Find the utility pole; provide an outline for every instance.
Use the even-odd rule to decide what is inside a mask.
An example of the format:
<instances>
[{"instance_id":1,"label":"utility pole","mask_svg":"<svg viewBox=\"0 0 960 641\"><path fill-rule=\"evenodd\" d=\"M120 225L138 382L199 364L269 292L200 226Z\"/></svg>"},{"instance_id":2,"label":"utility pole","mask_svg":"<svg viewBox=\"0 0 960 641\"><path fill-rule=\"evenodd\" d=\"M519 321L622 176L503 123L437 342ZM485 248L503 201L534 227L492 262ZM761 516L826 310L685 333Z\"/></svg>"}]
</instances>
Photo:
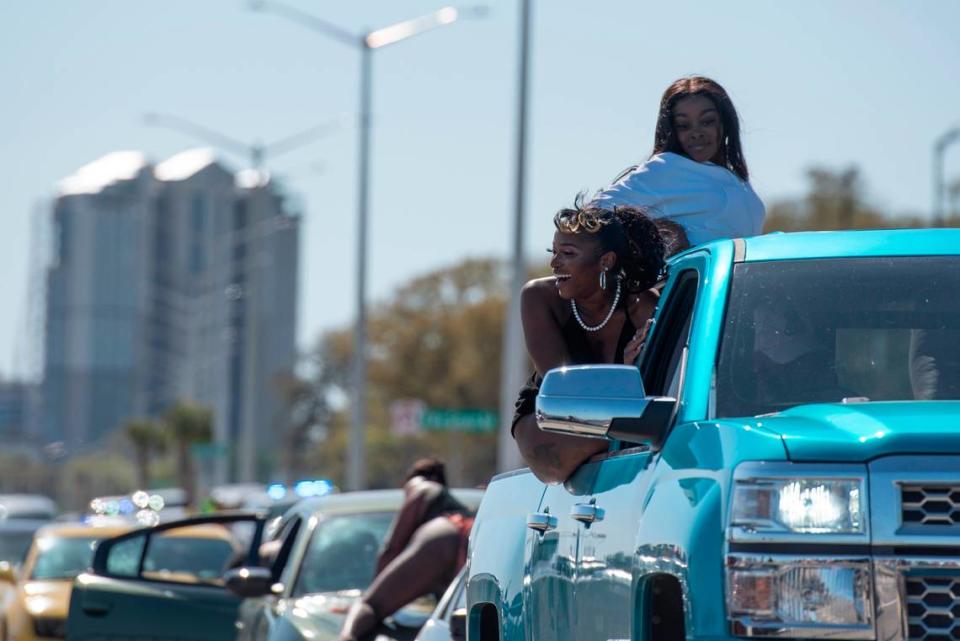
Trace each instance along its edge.
<instances>
[{"instance_id":1,"label":"utility pole","mask_svg":"<svg viewBox=\"0 0 960 641\"><path fill-rule=\"evenodd\" d=\"M513 238L509 298L503 337L500 397L500 428L498 440L497 470L502 472L522 466L522 459L510 433L510 427L514 411L515 398L524 380L528 362L520 317L520 293L526 278L526 267L524 257L524 240L527 136L531 6L531 0L521 0L517 113L516 131Z\"/></svg>"}]
</instances>

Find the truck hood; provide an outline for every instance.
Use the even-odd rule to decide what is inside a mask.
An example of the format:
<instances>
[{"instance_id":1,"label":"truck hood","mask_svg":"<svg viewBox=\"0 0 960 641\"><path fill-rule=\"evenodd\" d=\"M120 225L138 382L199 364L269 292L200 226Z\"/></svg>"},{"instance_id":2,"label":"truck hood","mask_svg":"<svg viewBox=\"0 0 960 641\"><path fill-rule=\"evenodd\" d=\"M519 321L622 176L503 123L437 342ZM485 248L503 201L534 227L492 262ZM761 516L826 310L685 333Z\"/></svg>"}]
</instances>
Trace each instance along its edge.
<instances>
[{"instance_id":1,"label":"truck hood","mask_svg":"<svg viewBox=\"0 0 960 641\"><path fill-rule=\"evenodd\" d=\"M902 401L841 404L822 404L799 406L774 415L758 417L756 425L782 437L789 459L797 461L851 461L860 462L891 454L960 454L960 401Z\"/></svg>"}]
</instances>

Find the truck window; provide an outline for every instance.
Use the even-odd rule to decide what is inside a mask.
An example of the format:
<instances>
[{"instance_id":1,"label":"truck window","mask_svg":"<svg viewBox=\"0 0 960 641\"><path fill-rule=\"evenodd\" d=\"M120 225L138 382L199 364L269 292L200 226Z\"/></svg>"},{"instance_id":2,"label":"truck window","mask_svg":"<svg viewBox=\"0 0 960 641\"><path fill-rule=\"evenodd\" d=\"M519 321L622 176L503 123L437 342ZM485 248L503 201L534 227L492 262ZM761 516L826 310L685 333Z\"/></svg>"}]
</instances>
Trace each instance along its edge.
<instances>
[{"instance_id":1,"label":"truck window","mask_svg":"<svg viewBox=\"0 0 960 641\"><path fill-rule=\"evenodd\" d=\"M925 257L839 258L737 264L734 268L717 369L716 412L719 417L749 416L777 412L799 404L862 401L960 399L960 257Z\"/></svg>"},{"instance_id":2,"label":"truck window","mask_svg":"<svg viewBox=\"0 0 960 641\"><path fill-rule=\"evenodd\" d=\"M663 312L657 320L658 327L652 336L648 356L643 363L643 374L645 390L648 395L678 396L682 354L689 334L698 280L696 271L689 270L678 276L677 285L663 302Z\"/></svg>"}]
</instances>

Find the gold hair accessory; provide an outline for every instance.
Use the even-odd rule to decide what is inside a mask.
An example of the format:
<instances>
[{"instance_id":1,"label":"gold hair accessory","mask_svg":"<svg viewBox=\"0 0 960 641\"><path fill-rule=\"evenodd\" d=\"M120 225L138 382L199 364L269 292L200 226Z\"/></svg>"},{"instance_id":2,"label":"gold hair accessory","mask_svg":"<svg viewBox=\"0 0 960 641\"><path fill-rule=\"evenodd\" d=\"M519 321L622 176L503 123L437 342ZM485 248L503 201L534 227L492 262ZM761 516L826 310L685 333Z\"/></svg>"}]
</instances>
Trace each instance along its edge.
<instances>
[{"instance_id":1,"label":"gold hair accessory","mask_svg":"<svg viewBox=\"0 0 960 641\"><path fill-rule=\"evenodd\" d=\"M574 215L565 216L560 222L563 231L569 233L577 233L584 231L591 233L595 233L599 231L601 227L609 223L610 219L606 212L599 214L586 210L580 210Z\"/></svg>"}]
</instances>

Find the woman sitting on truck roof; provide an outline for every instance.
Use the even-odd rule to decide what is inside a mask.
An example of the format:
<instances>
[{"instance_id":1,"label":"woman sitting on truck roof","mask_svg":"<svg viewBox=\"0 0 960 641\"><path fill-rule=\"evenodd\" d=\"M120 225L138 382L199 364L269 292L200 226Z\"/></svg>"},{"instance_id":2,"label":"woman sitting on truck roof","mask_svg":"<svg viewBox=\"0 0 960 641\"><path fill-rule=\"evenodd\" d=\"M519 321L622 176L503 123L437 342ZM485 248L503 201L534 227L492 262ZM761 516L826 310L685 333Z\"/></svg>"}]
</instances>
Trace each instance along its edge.
<instances>
[{"instance_id":1,"label":"woman sitting on truck roof","mask_svg":"<svg viewBox=\"0 0 960 641\"><path fill-rule=\"evenodd\" d=\"M581 194L572 208L560 210L553 219L556 229L551 249L553 276L533 282L553 287L563 306L547 310L533 308L541 303L527 296L522 300L521 313L528 350L532 337L543 331L543 318L556 316L562 341L562 355L557 359L564 363L632 363L638 354L643 336L636 328L644 328L656 305L658 297L654 287L664 267L664 241L656 224L640 209L628 206L616 207L611 211L583 203ZM520 393L512 429L522 455L536 476L545 482L562 482L588 457L606 449L607 442L539 431L533 414L540 376L535 374ZM669 231L677 247L683 232L672 227Z\"/></svg>"},{"instance_id":2,"label":"woman sitting on truck roof","mask_svg":"<svg viewBox=\"0 0 960 641\"><path fill-rule=\"evenodd\" d=\"M652 155L647 161L622 173L612 185L595 196L593 205L606 209L627 205L643 208L649 217L669 219L681 225L691 244L696 245L718 239L751 236L761 233L765 214L764 206L748 182L749 175L741 144L739 118L732 102L722 86L707 77L692 76L679 79L668 87L661 100ZM550 369L571 362L562 337L561 318L556 315L556 310L565 308L551 279L539 279L527 283L522 292L521 306L531 317L536 315L536 332L525 331L527 349L538 373L542 376Z\"/></svg>"}]
</instances>

